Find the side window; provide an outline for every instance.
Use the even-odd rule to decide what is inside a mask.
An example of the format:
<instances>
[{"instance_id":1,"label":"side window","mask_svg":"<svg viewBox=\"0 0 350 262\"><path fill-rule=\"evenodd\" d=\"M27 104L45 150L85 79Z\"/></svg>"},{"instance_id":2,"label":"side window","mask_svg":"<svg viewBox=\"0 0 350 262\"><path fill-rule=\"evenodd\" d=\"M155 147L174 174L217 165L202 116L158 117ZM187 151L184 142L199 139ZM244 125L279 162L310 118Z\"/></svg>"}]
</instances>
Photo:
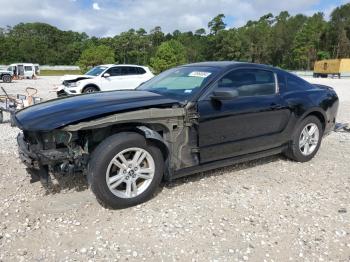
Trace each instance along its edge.
<instances>
[{"instance_id":1,"label":"side window","mask_svg":"<svg viewBox=\"0 0 350 262\"><path fill-rule=\"evenodd\" d=\"M135 68L137 69L138 74L145 74L146 73L145 69L144 69L140 67Z\"/></svg>"},{"instance_id":2,"label":"side window","mask_svg":"<svg viewBox=\"0 0 350 262\"><path fill-rule=\"evenodd\" d=\"M120 68L121 74L122 76L127 75L128 75L129 69L128 71L128 67L123 66L121 67Z\"/></svg>"},{"instance_id":3,"label":"side window","mask_svg":"<svg viewBox=\"0 0 350 262\"><path fill-rule=\"evenodd\" d=\"M120 67L113 67L109 69L105 72L108 73L112 76L120 76L121 74L121 72Z\"/></svg>"},{"instance_id":4,"label":"side window","mask_svg":"<svg viewBox=\"0 0 350 262\"><path fill-rule=\"evenodd\" d=\"M27 71L32 71L32 67L30 66L24 66L24 70Z\"/></svg>"},{"instance_id":5,"label":"side window","mask_svg":"<svg viewBox=\"0 0 350 262\"><path fill-rule=\"evenodd\" d=\"M232 88L236 89L240 97L248 96L271 95L276 93L276 89L274 73L270 71L263 70L257 69L238 69L240 70L235 70L228 73L219 80L218 84L218 88Z\"/></svg>"},{"instance_id":6,"label":"side window","mask_svg":"<svg viewBox=\"0 0 350 262\"><path fill-rule=\"evenodd\" d=\"M128 67L128 75L137 75L138 73L138 71L136 67Z\"/></svg>"},{"instance_id":7,"label":"side window","mask_svg":"<svg viewBox=\"0 0 350 262\"><path fill-rule=\"evenodd\" d=\"M287 85L285 89L286 92L293 91L298 91L310 89L309 83L298 77L291 74L287 74L289 75L286 75L286 81Z\"/></svg>"}]
</instances>

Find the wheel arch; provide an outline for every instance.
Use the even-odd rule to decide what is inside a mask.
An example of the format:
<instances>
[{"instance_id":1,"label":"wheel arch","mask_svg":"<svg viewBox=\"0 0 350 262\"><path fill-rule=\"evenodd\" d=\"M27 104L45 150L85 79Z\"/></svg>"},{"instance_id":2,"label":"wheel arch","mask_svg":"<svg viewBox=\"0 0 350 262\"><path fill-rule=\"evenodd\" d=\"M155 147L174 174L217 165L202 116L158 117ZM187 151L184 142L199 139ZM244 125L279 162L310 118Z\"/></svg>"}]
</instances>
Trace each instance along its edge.
<instances>
[{"instance_id":1,"label":"wheel arch","mask_svg":"<svg viewBox=\"0 0 350 262\"><path fill-rule=\"evenodd\" d=\"M94 132L96 130L96 132L102 132L102 135L97 143L92 147L92 152L96 146L108 137L117 133L132 132L142 135L145 139L153 144L158 147L161 151L165 161L168 159L170 151L168 146L166 142L160 133L150 126L139 123L129 123L126 125L115 125L107 126L103 128L99 129L92 129L86 131L90 132Z\"/></svg>"},{"instance_id":2,"label":"wheel arch","mask_svg":"<svg viewBox=\"0 0 350 262\"><path fill-rule=\"evenodd\" d=\"M137 132L141 134L145 137L145 139L151 142L157 146L161 151L165 161L166 163L169 156L169 152L170 154L169 148L166 142L160 134L156 131L146 126L142 125L135 127L137 128Z\"/></svg>"},{"instance_id":3,"label":"wheel arch","mask_svg":"<svg viewBox=\"0 0 350 262\"><path fill-rule=\"evenodd\" d=\"M98 85L91 83L86 84L84 87L83 87L81 92L83 93L84 92L86 88L90 87L94 87L95 88L99 91L101 91L100 87Z\"/></svg>"},{"instance_id":4,"label":"wheel arch","mask_svg":"<svg viewBox=\"0 0 350 262\"><path fill-rule=\"evenodd\" d=\"M327 118L324 112L317 108L313 108L304 113L302 117L300 118L299 123L305 119L306 117L313 116L317 117L320 121L322 125L323 130L324 132L327 124Z\"/></svg>"}]
</instances>

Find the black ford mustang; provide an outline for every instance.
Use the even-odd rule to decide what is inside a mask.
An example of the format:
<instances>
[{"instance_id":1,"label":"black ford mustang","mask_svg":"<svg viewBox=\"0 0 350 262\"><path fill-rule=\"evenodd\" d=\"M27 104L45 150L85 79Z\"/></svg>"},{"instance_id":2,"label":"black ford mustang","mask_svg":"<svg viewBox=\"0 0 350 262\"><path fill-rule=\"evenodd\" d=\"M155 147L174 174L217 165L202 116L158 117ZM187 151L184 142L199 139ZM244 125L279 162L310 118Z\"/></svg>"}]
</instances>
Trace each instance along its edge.
<instances>
[{"instance_id":1,"label":"black ford mustang","mask_svg":"<svg viewBox=\"0 0 350 262\"><path fill-rule=\"evenodd\" d=\"M290 73L269 66L245 63L229 62L206 62L182 66L166 71L143 84L136 90L93 93L49 101L19 111L13 119L17 126L24 131L18 135L20 157L30 170L44 178L48 177L49 172L69 173L81 171L87 174L89 183L99 202L111 208L121 208L141 203L151 197L162 179L172 179L197 172L270 155L283 153L295 161L304 162L314 157L320 146L323 136L329 133L334 127L338 106L338 97L332 88L320 85L313 85Z\"/></svg>"}]
</instances>

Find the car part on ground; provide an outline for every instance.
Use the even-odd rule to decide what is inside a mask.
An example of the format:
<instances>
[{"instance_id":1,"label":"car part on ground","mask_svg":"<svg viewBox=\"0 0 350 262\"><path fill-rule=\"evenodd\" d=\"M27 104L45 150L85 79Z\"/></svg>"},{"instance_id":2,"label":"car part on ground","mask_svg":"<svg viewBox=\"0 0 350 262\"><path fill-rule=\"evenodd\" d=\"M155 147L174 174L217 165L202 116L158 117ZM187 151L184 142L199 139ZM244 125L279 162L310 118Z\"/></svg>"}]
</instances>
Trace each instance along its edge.
<instances>
[{"instance_id":1,"label":"car part on ground","mask_svg":"<svg viewBox=\"0 0 350 262\"><path fill-rule=\"evenodd\" d=\"M148 199L155 193L158 183L162 178L168 180L206 170L275 154L284 153L294 160L302 162L310 160L318 151L323 135L329 134L334 128L339 101L335 91L331 87L320 85L312 85L294 75L273 67L246 63L222 62L213 62L188 65L168 70L132 91L101 92L55 100L20 111L14 117L15 124L24 131L18 137L20 157L29 169L43 171L42 177L46 180L48 172L71 173L81 171L88 175L90 184L98 200L108 207L117 208L138 204ZM139 154L143 156L140 163L134 164ZM147 173L136 173L141 169L147 169Z\"/></svg>"},{"instance_id":2,"label":"car part on ground","mask_svg":"<svg viewBox=\"0 0 350 262\"><path fill-rule=\"evenodd\" d=\"M350 127L348 123L336 123L335 128L334 126L334 131L337 132L341 132L343 131L350 132Z\"/></svg>"}]
</instances>

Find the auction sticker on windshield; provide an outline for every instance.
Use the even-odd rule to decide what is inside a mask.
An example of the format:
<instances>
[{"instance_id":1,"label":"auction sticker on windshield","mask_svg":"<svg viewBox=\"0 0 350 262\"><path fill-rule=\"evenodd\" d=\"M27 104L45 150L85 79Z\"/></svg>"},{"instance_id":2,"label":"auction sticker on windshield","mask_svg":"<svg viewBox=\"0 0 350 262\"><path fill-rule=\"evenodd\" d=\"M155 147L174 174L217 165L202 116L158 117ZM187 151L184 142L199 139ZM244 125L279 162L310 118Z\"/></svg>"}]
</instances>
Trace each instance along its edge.
<instances>
[{"instance_id":1,"label":"auction sticker on windshield","mask_svg":"<svg viewBox=\"0 0 350 262\"><path fill-rule=\"evenodd\" d=\"M194 77L198 77L205 78L209 76L210 75L212 74L210 72L198 71L194 71L192 72L187 76Z\"/></svg>"}]
</instances>

